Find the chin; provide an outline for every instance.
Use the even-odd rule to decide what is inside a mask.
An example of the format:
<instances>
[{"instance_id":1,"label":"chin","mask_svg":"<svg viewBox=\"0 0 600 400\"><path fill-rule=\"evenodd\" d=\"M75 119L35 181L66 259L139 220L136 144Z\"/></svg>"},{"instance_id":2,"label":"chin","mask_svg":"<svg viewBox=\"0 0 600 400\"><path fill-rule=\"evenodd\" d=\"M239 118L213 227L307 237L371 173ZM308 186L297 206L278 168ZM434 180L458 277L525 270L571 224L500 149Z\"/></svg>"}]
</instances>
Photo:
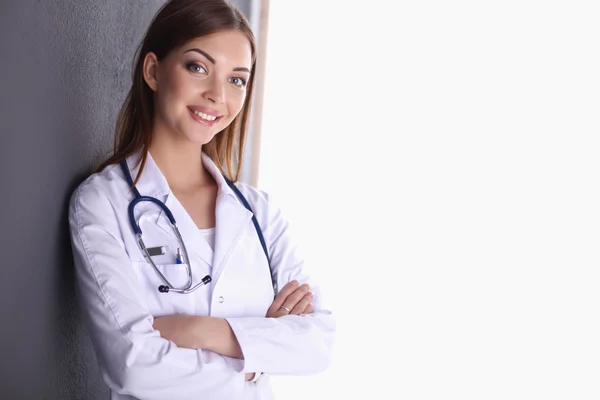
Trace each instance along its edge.
<instances>
[{"instance_id":1,"label":"chin","mask_svg":"<svg viewBox=\"0 0 600 400\"><path fill-rule=\"evenodd\" d=\"M206 136L200 137L187 137L189 143L194 144L192 145L202 146L208 143L213 139L214 135L213 136L207 137Z\"/></svg>"},{"instance_id":2,"label":"chin","mask_svg":"<svg viewBox=\"0 0 600 400\"><path fill-rule=\"evenodd\" d=\"M212 131L210 132L201 132L203 133L188 136L188 140L189 140L196 144L202 145L206 144L212 140L220 131Z\"/></svg>"},{"instance_id":3,"label":"chin","mask_svg":"<svg viewBox=\"0 0 600 400\"><path fill-rule=\"evenodd\" d=\"M196 143L200 143L205 144L211 141L216 136L229 126L228 125L221 127L217 128L219 129L214 129L214 128L209 131L199 132L195 132L191 135L186 135L188 139Z\"/></svg>"}]
</instances>

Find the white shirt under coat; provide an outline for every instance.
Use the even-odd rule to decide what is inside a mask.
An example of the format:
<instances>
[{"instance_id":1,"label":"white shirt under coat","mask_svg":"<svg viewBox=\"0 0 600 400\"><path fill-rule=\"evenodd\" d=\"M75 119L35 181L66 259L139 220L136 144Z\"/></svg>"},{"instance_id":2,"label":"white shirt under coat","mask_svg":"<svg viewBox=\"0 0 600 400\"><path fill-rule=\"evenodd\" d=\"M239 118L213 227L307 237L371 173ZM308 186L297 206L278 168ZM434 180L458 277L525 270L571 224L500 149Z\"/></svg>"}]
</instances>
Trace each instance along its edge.
<instances>
[{"instance_id":1,"label":"white shirt under coat","mask_svg":"<svg viewBox=\"0 0 600 400\"><path fill-rule=\"evenodd\" d=\"M159 293L157 287L163 283L142 254L127 216L128 205L134 199L119 165L112 165L91 176L78 187L71 199L69 217L77 281L83 312L104 380L110 388L111 399L176 400L225 399L272 399L268 375L302 375L322 372L330 363L336 323L331 312L323 308L319 287L303 270L303 263L289 234L288 224L266 193L243 183L236 184L254 211L263 232L278 288L293 280L310 284L315 312L307 315L264 318L274 297L268 264L249 212L226 183L215 164L203 153L203 162L218 184L214 251L202 236L191 218L170 190L167 181L150 155L137 187L142 196L152 196L164 202L172 211L186 245L191 262L194 284L209 273L213 282L189 294ZM242 349L245 360L235 359L206 350L180 348L153 329L153 318L174 314L208 315L227 319ZM168 246L167 254L152 259L174 286L182 286L188 281L185 266L174 263L178 242L166 217L156 205L144 201L136 206L135 213L147 247ZM265 372L257 383L246 382L246 372ZM134 156L127 160L132 176L138 175Z\"/></svg>"}]
</instances>

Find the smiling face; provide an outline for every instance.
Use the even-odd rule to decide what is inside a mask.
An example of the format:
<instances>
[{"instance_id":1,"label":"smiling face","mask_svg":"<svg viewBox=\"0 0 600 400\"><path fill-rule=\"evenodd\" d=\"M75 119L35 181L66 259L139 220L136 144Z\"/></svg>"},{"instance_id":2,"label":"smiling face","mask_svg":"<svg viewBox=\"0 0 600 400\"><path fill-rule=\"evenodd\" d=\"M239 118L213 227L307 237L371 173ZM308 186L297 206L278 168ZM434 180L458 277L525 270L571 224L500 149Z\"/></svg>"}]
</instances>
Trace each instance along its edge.
<instances>
[{"instance_id":1,"label":"smiling face","mask_svg":"<svg viewBox=\"0 0 600 400\"><path fill-rule=\"evenodd\" d=\"M161 140L187 141L201 146L209 141L219 132L228 126L242 109L246 96L246 86L250 77L252 62L252 52L249 40L243 33L237 30L229 30L197 38L172 51L162 60L158 61L154 53L147 53L144 62L144 78L149 87L154 91L154 124L153 135Z\"/></svg>"}]
</instances>

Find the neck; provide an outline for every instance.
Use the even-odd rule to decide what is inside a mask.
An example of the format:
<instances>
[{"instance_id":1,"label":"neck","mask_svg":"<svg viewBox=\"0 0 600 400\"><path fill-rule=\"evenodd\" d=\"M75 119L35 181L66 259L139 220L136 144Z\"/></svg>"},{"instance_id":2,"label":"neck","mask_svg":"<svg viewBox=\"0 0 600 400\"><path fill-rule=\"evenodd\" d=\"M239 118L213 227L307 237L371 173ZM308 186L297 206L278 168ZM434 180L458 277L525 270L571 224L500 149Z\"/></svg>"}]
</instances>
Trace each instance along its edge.
<instances>
[{"instance_id":1,"label":"neck","mask_svg":"<svg viewBox=\"0 0 600 400\"><path fill-rule=\"evenodd\" d=\"M190 145L190 143L181 141L177 142L172 141L162 140L160 136L156 134L150 146L149 151L153 159L165 177L171 189L176 190L187 191L191 189L211 184L213 179L209 172L204 168L202 163L201 146Z\"/></svg>"}]
</instances>

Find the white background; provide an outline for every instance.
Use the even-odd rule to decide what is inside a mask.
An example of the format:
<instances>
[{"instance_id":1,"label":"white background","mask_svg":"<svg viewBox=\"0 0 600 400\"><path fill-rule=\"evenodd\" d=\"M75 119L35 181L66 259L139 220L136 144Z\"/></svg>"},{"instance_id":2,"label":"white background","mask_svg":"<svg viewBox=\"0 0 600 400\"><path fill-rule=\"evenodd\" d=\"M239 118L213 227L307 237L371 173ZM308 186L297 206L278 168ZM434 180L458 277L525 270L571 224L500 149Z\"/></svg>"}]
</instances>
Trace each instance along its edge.
<instances>
[{"instance_id":1,"label":"white background","mask_svg":"<svg viewBox=\"0 0 600 400\"><path fill-rule=\"evenodd\" d=\"M596 2L574 1L278 1L271 1L259 187L272 193L290 220L314 275L322 283L326 304L337 315L338 331L333 366L326 372L312 377L274 377L274 387L279 399L383 398L388 399L600 399L600 136L600 14Z\"/></svg>"}]
</instances>

